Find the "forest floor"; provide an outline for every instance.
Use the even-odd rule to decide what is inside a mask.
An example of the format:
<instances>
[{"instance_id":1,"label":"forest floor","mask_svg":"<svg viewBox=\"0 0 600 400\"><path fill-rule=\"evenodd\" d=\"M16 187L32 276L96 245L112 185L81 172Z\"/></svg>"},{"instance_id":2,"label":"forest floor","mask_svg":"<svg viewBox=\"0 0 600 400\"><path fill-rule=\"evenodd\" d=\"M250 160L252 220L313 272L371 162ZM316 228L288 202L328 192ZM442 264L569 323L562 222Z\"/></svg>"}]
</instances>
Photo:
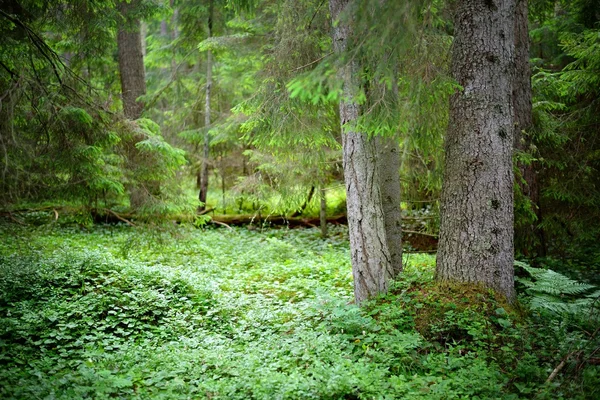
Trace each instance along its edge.
<instances>
[{"instance_id":1,"label":"forest floor","mask_svg":"<svg viewBox=\"0 0 600 400\"><path fill-rule=\"evenodd\" d=\"M125 398L196 399L340 399L593 398L600 393L596 385L600 369L591 363L582 365L573 354L575 348L556 344L567 337L567 330L542 330L550 321L537 319L522 309L513 310L488 291L455 289L454 297L442 296L433 282L434 255L406 254L404 279L394 285L390 294L359 308L352 304L352 279L346 228L333 226L330 238L321 240L317 229L198 229L184 226L140 227L99 225L88 229L47 225L36 227L0 223L0 398L33 399ZM554 377L548 377L562 360L567 360Z\"/></svg>"}]
</instances>

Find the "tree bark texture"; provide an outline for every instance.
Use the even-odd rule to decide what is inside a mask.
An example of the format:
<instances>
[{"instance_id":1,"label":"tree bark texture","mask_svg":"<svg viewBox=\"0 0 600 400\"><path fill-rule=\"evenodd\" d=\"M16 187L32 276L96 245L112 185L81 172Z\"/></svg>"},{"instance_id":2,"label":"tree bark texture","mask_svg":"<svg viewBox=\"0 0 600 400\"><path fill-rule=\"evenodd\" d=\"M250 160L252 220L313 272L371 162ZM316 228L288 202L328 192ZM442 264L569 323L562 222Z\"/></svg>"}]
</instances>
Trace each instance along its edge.
<instances>
[{"instance_id":1,"label":"tree bark texture","mask_svg":"<svg viewBox=\"0 0 600 400\"><path fill-rule=\"evenodd\" d=\"M400 164L400 151L397 137L374 137L377 152L376 157L377 171L381 193L381 198L385 227L387 246L390 252L391 262L394 269L394 277L402 272L402 216L400 206L401 201Z\"/></svg>"},{"instance_id":2,"label":"tree bark texture","mask_svg":"<svg viewBox=\"0 0 600 400\"><path fill-rule=\"evenodd\" d=\"M354 286L355 302L360 303L370 297L387 291L389 283L401 269L401 228L400 219L395 217L400 215L400 187L398 166L400 160L394 161L394 157L399 157L397 142L391 139L371 138L365 133L356 131L352 124L359 118L361 111L355 99L360 89L359 68L357 61L353 60L344 65L338 72L343 81L343 92L339 110L342 130L344 176L347 193L347 208ZM347 49L352 27L351 24L339 19L351 0L330 0L330 11L334 24L333 37L334 51L341 56ZM392 214L389 218L386 211Z\"/></svg>"},{"instance_id":3,"label":"tree bark texture","mask_svg":"<svg viewBox=\"0 0 600 400\"><path fill-rule=\"evenodd\" d=\"M136 6L137 2L132 0L130 3L122 2L118 3L118 9L121 14L122 18L118 26L117 40L119 68L121 84L123 107L125 116L130 119L138 119L141 115L144 107L143 103L136 100L139 97L146 94L146 87L141 34L141 27L140 20L131 16L131 10Z\"/></svg>"},{"instance_id":4,"label":"tree bark texture","mask_svg":"<svg viewBox=\"0 0 600 400\"><path fill-rule=\"evenodd\" d=\"M201 167L199 199L201 203L199 210L202 211L205 209L208 190L209 171L208 170L208 161L210 153L210 140L209 129L211 122L211 100L212 78L212 52L208 49L207 54L206 89L205 90L205 119L204 123L205 127L205 132L203 148L203 154ZM213 0L210 0L209 5L208 28L208 38L212 37L213 13Z\"/></svg>"},{"instance_id":5,"label":"tree bark texture","mask_svg":"<svg viewBox=\"0 0 600 400\"><path fill-rule=\"evenodd\" d=\"M480 283L501 292L509 299L514 299L513 186L513 174L512 161L514 128L513 121L512 82L514 55L514 0L458 0L456 4L454 44L452 58L452 74L464 90L452 96L450 103L450 119L445 142L445 168L441 204L441 221L436 276L436 280Z\"/></svg>"},{"instance_id":6,"label":"tree bark texture","mask_svg":"<svg viewBox=\"0 0 600 400\"><path fill-rule=\"evenodd\" d=\"M515 76L513 82L513 104L515 119L514 150L519 151L528 151L532 141L526 135L533 125L532 110L532 100L531 69L529 59L529 53L530 49L528 29L528 5L527 0L516 0L514 29L515 39ZM541 213L538 177L534 162L526 165L521 162L518 166L521 178L518 182L522 195L529 201L535 213L537 220L532 223L515 230L515 240L522 253L529 255L530 249L539 255L544 255L545 247L543 231L537 227L541 222Z\"/></svg>"}]
</instances>

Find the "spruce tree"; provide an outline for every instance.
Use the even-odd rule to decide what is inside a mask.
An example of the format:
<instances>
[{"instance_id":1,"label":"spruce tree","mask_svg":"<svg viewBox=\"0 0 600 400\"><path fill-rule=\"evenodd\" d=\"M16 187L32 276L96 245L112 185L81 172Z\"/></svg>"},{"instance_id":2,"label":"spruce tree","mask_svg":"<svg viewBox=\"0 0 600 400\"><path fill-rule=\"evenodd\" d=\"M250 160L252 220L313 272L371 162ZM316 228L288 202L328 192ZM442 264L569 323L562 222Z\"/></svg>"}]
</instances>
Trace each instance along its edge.
<instances>
[{"instance_id":1,"label":"spruce tree","mask_svg":"<svg viewBox=\"0 0 600 400\"><path fill-rule=\"evenodd\" d=\"M450 121L445 142L445 168L441 204L441 222L436 274L436 280L479 283L497 290L510 299L514 299L513 188L513 169L512 164L514 123L512 97L512 88L514 53L514 0L483 1L460 0L456 2L454 44L452 58L452 75L463 88L450 99Z\"/></svg>"}]
</instances>

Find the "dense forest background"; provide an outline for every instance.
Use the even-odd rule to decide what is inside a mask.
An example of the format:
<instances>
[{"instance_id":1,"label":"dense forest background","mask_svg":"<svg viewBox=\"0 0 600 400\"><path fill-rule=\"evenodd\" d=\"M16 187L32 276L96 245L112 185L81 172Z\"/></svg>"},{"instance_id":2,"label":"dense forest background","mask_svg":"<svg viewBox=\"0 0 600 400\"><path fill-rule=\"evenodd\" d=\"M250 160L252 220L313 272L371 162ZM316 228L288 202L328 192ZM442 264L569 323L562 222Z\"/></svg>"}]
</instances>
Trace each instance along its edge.
<instances>
[{"instance_id":1,"label":"dense forest background","mask_svg":"<svg viewBox=\"0 0 600 400\"><path fill-rule=\"evenodd\" d=\"M58 394L61 398L153 396L227 398L311 398L597 398L600 373L598 313L600 245L600 0L475 1L486 11L470 21L510 10L511 59L485 53L481 62L509 68L511 73L491 74L490 87L495 76L510 77L510 105L496 105L492 113L510 115L514 133L500 129L499 137L514 139L502 152L513 160L491 162L499 176L508 170L515 187L508 196L483 201L491 215L510 208L510 221L493 232L509 241L505 267L490 272L492 282L478 278L488 273L481 268L452 272L445 269L461 251L482 258L468 245L453 247L451 221L460 219L461 209L452 211L453 196L471 183L450 176L462 125L473 115L457 113L457 98L468 98L471 71L462 67L456 52L465 51L463 66L473 65L458 15L472 16L468 0L369 1L327 0L130 0L126 1L0 0L0 228L5 242L0 248L0 318L7 323L1 332L0 393L14 399ZM393 271L384 271L377 288L357 289L362 271L372 271L373 254L386 258ZM433 284L473 270L484 288ZM373 215L389 242L374 239L382 231L357 223ZM349 170L369 184L350 191ZM508 287L493 282L500 270L510 274ZM466 389L477 380L492 383L484 391ZM186 358L187 350L207 360L201 366ZM368 203L378 197L391 199L392 206ZM507 252L485 243L487 255ZM349 307L351 282L358 307ZM468 166L475 171L488 160L476 160ZM117 365L127 365L132 374L124 376ZM275 371L258 365L267 358ZM162 368L167 375L148 377ZM251 383L241 378L239 364Z\"/></svg>"},{"instance_id":2,"label":"dense forest background","mask_svg":"<svg viewBox=\"0 0 600 400\"><path fill-rule=\"evenodd\" d=\"M181 1L81 2L2 1L1 94L1 199L5 213L20 209L69 210L80 214L81 219L120 214L149 219L164 218L195 220L197 208L217 214L286 215L317 215L322 198L328 216L345 213L343 178L341 170L341 137L337 105L342 85L336 77L328 5L321 1L214 2ZM529 186L518 185L516 204L517 252L526 256L597 254L598 219L598 93L597 4L593 1L531 1L529 7L532 114L516 147L515 163L534 177ZM398 131L401 156L402 203L405 217L424 217L408 229L437 234L443 158L443 140L448 118L448 98L456 88L449 74L449 53L452 40L451 2L434 1L395 7L386 16L364 14L356 28L362 34L372 32L361 44L359 56L371 63L364 70L375 79L386 79L389 67L382 49L392 49L404 61L396 67L399 100L374 102L365 123L378 124L373 134L382 134L391 126ZM126 41L118 31L141 38L141 49ZM527 178L517 173L517 183Z\"/></svg>"}]
</instances>

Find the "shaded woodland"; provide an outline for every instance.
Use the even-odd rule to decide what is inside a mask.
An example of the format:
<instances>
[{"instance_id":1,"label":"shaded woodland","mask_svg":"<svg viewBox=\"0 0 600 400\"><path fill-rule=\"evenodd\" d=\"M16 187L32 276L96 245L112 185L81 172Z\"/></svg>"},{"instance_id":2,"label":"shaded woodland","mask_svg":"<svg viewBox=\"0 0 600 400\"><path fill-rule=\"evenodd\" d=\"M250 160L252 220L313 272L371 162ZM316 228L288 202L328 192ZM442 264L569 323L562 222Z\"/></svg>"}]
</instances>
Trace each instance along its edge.
<instances>
[{"instance_id":1,"label":"shaded woodland","mask_svg":"<svg viewBox=\"0 0 600 400\"><path fill-rule=\"evenodd\" d=\"M5 326L0 332L0 394L10 398L134 398L541 398L597 398L600 375L599 313L600 229L600 0L521 0L143 0L77 1L0 0L0 237L0 318ZM200 368L184 356L187 345L203 361ZM476 380L490 382L490 388L474 389ZM230 358L220 363L219 350Z\"/></svg>"}]
</instances>

